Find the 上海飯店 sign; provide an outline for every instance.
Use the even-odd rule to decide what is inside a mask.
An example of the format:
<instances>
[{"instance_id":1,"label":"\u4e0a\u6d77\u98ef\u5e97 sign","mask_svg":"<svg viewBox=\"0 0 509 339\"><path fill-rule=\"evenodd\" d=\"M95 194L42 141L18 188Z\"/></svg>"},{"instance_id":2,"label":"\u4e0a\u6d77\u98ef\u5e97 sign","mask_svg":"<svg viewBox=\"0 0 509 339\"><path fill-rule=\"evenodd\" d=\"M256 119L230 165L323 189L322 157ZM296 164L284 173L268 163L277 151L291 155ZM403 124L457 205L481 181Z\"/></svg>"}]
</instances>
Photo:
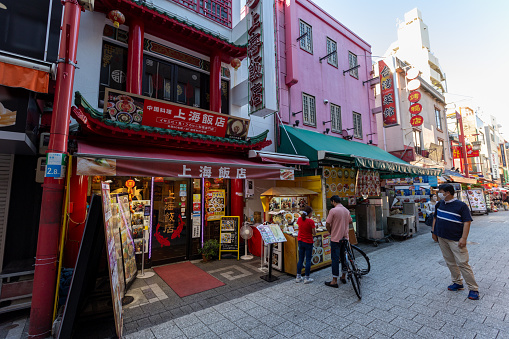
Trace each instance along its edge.
<instances>
[{"instance_id":1,"label":"\u4e0a\u6d77\u98ef\u5e97 sign","mask_svg":"<svg viewBox=\"0 0 509 339\"><path fill-rule=\"evenodd\" d=\"M105 118L123 123L140 125L184 132L194 133L226 138L240 139L245 140L249 129L249 120L231 116L193 107L150 98L120 91L109 89L106 89L104 110Z\"/></svg>"}]
</instances>

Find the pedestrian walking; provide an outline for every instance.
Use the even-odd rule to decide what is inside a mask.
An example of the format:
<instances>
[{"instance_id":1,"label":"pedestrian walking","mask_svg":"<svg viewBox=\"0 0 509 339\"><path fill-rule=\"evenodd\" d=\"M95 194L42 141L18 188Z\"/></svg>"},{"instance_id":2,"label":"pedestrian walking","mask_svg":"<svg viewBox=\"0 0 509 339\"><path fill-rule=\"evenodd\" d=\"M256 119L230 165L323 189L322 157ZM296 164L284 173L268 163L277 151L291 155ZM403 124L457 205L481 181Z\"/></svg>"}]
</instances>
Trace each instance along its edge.
<instances>
[{"instance_id":1,"label":"pedestrian walking","mask_svg":"<svg viewBox=\"0 0 509 339\"><path fill-rule=\"evenodd\" d=\"M331 236L331 248L332 270L332 280L329 282L325 282L325 285L334 288L338 288L339 266L339 262L341 262L341 268L342 274L340 281L344 284L346 284L346 271L347 273L346 259L344 256L346 243L342 239L349 240L349 226L352 222L352 219L349 210L340 203L340 196L335 195L330 198L333 208L330 210L326 220L326 227Z\"/></svg>"},{"instance_id":2,"label":"pedestrian walking","mask_svg":"<svg viewBox=\"0 0 509 339\"><path fill-rule=\"evenodd\" d=\"M301 213L301 217L298 218L297 223L299 227L298 234L298 242L299 260L297 264L297 271L296 282L298 283L304 281L305 284L310 283L314 281L310 276L311 260L312 256L313 244L314 243L313 236L316 235L316 230L314 221L310 218L313 212L313 210L310 206L306 206ZM303 266L304 258L306 262L305 269L305 275L304 280L301 275Z\"/></svg>"},{"instance_id":3,"label":"pedestrian walking","mask_svg":"<svg viewBox=\"0 0 509 339\"><path fill-rule=\"evenodd\" d=\"M434 221L432 227L432 237L434 241L438 242L444 259L451 273L452 282L453 284L447 287L451 291L464 290L462 276L469 289L468 299L479 300L479 294L478 287L471 267L469 264L469 255L466 245L472 219L468 206L455 198L455 192L454 187L450 184L443 184L439 186L439 191L438 195L441 200L437 204L435 210Z\"/></svg>"}]
</instances>

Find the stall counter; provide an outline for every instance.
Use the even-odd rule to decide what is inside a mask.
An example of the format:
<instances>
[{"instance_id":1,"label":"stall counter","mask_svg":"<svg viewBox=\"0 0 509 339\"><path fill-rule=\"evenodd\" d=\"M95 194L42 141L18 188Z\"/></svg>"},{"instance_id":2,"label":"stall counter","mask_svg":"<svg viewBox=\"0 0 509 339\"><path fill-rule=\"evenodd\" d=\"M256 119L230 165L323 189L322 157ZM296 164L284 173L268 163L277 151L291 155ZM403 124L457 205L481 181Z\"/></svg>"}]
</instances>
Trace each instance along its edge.
<instances>
[{"instance_id":1,"label":"stall counter","mask_svg":"<svg viewBox=\"0 0 509 339\"><path fill-rule=\"evenodd\" d=\"M311 268L312 271L331 265L331 258L330 235L326 230L321 232L317 232L314 239ZM298 242L297 237L290 234L285 234L287 241L284 245L284 271L289 274L296 275L297 271L298 255ZM353 227L349 231L350 244L356 244L357 242ZM303 267L301 275L305 272Z\"/></svg>"}]
</instances>

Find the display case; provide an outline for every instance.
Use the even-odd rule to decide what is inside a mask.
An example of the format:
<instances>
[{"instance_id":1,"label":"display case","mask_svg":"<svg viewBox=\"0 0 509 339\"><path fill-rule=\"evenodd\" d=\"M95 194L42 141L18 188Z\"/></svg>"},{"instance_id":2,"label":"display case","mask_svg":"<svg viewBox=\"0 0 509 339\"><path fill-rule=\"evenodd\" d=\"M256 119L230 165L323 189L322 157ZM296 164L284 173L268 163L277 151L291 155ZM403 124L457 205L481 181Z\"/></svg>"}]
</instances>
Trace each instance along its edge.
<instances>
[{"instance_id":1,"label":"display case","mask_svg":"<svg viewBox=\"0 0 509 339\"><path fill-rule=\"evenodd\" d=\"M331 264L331 251L330 234L326 231L316 232L314 238L313 249L311 263L311 271L313 271ZM289 274L296 275L297 271L298 255L298 244L297 237L289 234L285 234L287 241L284 246L284 253L283 257L284 263L284 271ZM304 266L301 273L303 274L305 265Z\"/></svg>"}]
</instances>

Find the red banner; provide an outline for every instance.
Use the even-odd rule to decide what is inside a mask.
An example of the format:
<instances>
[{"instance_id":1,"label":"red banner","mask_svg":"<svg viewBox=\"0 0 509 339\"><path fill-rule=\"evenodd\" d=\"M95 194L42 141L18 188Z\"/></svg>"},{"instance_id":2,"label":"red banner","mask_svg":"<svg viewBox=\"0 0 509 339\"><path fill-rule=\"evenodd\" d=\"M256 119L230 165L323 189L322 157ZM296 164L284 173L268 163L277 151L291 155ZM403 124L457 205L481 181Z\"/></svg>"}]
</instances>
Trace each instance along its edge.
<instances>
[{"instance_id":1,"label":"red banner","mask_svg":"<svg viewBox=\"0 0 509 339\"><path fill-rule=\"evenodd\" d=\"M453 158L455 159L459 159L463 157L462 154L462 148L459 146L452 146Z\"/></svg>"},{"instance_id":2,"label":"red banner","mask_svg":"<svg viewBox=\"0 0 509 339\"><path fill-rule=\"evenodd\" d=\"M420 114L422 111L422 105L418 103L413 103L409 108L410 113L413 114Z\"/></svg>"},{"instance_id":3,"label":"red banner","mask_svg":"<svg viewBox=\"0 0 509 339\"><path fill-rule=\"evenodd\" d=\"M246 139L249 125L249 120L209 111L202 109L150 98L119 91L107 89L105 96L105 117L115 121L129 124L146 126L200 134L237 139Z\"/></svg>"},{"instance_id":4,"label":"red banner","mask_svg":"<svg viewBox=\"0 0 509 339\"><path fill-rule=\"evenodd\" d=\"M420 126L423 124L423 120L422 116L418 115L414 115L410 120L411 125L415 127Z\"/></svg>"},{"instance_id":5,"label":"red banner","mask_svg":"<svg viewBox=\"0 0 509 339\"><path fill-rule=\"evenodd\" d=\"M408 100L413 103L414 103L418 102L421 98L421 93L418 91L412 91L408 96Z\"/></svg>"},{"instance_id":6,"label":"red banner","mask_svg":"<svg viewBox=\"0 0 509 339\"><path fill-rule=\"evenodd\" d=\"M382 100L382 105L383 119L384 127L392 126L398 124L398 120L396 108L396 101L395 86L394 81L393 74L389 67L385 63L384 61L379 61L378 65L379 67L380 81Z\"/></svg>"},{"instance_id":7,"label":"red banner","mask_svg":"<svg viewBox=\"0 0 509 339\"><path fill-rule=\"evenodd\" d=\"M480 151L478 150L473 150L473 147L470 145L468 145L466 146L467 150L467 157L479 157L480 155Z\"/></svg>"}]
</instances>

